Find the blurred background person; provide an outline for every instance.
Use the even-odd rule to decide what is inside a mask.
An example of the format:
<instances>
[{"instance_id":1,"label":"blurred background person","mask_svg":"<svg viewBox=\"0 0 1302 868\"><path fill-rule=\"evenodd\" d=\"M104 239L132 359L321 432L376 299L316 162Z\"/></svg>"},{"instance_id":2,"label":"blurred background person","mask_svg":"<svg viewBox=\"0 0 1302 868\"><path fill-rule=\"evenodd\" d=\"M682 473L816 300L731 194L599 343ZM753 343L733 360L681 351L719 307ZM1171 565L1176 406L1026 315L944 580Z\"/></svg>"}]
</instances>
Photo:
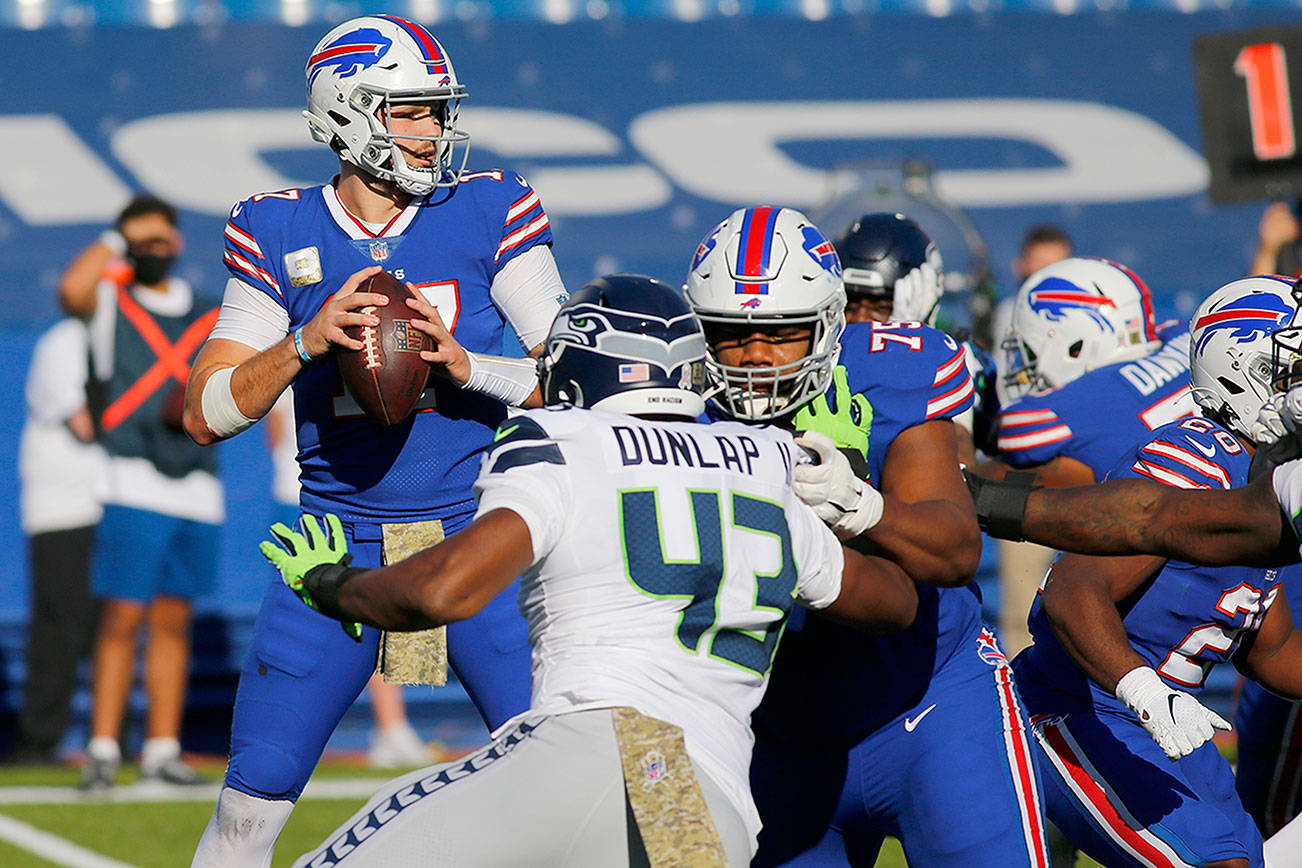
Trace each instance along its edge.
<instances>
[{"instance_id":1,"label":"blurred background person","mask_svg":"<svg viewBox=\"0 0 1302 868\"><path fill-rule=\"evenodd\" d=\"M103 452L94 442L93 424L86 405L87 339L85 324L70 317L49 328L36 343L26 381L26 418L21 436L19 464L22 528L28 538L30 565L30 611L26 639L26 671L17 743L11 760L24 764L53 764L61 761L58 749L67 728L71 701L78 682L78 663L90 653L99 611L90 589L89 568L95 529L103 512L96 491L103 472Z\"/></svg>"},{"instance_id":2,"label":"blurred background person","mask_svg":"<svg viewBox=\"0 0 1302 868\"><path fill-rule=\"evenodd\" d=\"M216 321L216 310L196 297L188 282L169 275L183 244L173 207L155 196L136 195L121 212L112 228L85 249L68 265L58 286L63 309L88 323L90 358L88 397L97 438L107 452L102 518L97 530L92 565L92 588L103 604L94 660L90 741L80 787L100 791L112 785L121 759L119 739L133 682L137 640L142 627L148 626L143 678L147 699L146 736L141 754L141 777L173 783L194 783L198 775L181 760L179 734L188 678L192 602L213 586L224 503L214 452L195 445L181 429L180 420L189 362ZM122 284L100 279L116 256L125 256L133 277Z\"/></svg>"},{"instance_id":3,"label":"blurred background person","mask_svg":"<svg viewBox=\"0 0 1302 868\"><path fill-rule=\"evenodd\" d=\"M1263 212L1258 228L1258 243L1248 270L1247 275L1276 274L1297 278L1299 270L1299 258L1297 248L1300 232L1298 217L1298 203L1276 201L1269 205Z\"/></svg>"}]
</instances>

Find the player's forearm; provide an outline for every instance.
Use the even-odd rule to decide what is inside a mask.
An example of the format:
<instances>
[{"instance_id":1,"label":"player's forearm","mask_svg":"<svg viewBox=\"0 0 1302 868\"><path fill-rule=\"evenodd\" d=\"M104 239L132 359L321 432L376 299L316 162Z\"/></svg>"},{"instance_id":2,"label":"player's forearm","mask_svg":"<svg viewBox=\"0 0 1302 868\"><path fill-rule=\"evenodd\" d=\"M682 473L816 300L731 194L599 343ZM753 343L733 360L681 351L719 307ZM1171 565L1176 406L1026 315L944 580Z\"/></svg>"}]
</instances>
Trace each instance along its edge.
<instances>
[{"instance_id":1,"label":"player's forearm","mask_svg":"<svg viewBox=\"0 0 1302 868\"><path fill-rule=\"evenodd\" d=\"M219 388L215 382L210 386L209 379L223 368L231 368L227 399L234 401L234 410L251 421L262 418L305 365L298 355L291 336L287 336L264 351L257 353L232 341L210 341L201 351L192 368L188 384L183 425L190 437L201 445L209 445L233 435L230 429L206 417L215 407L213 395L208 395L205 403L205 390Z\"/></svg>"},{"instance_id":2,"label":"player's forearm","mask_svg":"<svg viewBox=\"0 0 1302 868\"><path fill-rule=\"evenodd\" d=\"M881 520L863 535L883 552L882 553L901 566L914 581L945 586L964 585L974 576L982 550L980 533L972 516L951 502L940 500L909 504L887 495Z\"/></svg>"},{"instance_id":3,"label":"player's forearm","mask_svg":"<svg viewBox=\"0 0 1302 868\"><path fill-rule=\"evenodd\" d=\"M1060 644L1084 674L1110 692L1114 692L1119 679L1134 668L1147 665L1130 644L1120 615L1105 586L1088 582L1072 581L1052 576L1041 596L1041 604Z\"/></svg>"},{"instance_id":4,"label":"player's forearm","mask_svg":"<svg viewBox=\"0 0 1302 868\"><path fill-rule=\"evenodd\" d=\"M341 587L337 603L345 617L386 629L400 631L424 629L468 619L480 611L532 563L532 552L528 529L521 518L508 510L498 509L476 520L471 526L444 541L391 566L359 574Z\"/></svg>"},{"instance_id":5,"label":"player's forearm","mask_svg":"<svg viewBox=\"0 0 1302 868\"><path fill-rule=\"evenodd\" d=\"M1148 554L1205 565L1275 565L1296 560L1296 553L1280 542L1284 527L1266 476L1251 486L1227 491L1183 490L1140 479L1117 480L1100 485L1061 489L1033 489L1028 497L1022 523L1023 537L1028 540L1065 550L1095 555Z\"/></svg>"},{"instance_id":6,"label":"player's forearm","mask_svg":"<svg viewBox=\"0 0 1302 868\"><path fill-rule=\"evenodd\" d=\"M916 588L911 578L894 562L878 557L866 556L847 548L843 549L845 556L840 595L822 613L836 620L870 631L885 632L906 629L916 617L917 601Z\"/></svg>"}]
</instances>

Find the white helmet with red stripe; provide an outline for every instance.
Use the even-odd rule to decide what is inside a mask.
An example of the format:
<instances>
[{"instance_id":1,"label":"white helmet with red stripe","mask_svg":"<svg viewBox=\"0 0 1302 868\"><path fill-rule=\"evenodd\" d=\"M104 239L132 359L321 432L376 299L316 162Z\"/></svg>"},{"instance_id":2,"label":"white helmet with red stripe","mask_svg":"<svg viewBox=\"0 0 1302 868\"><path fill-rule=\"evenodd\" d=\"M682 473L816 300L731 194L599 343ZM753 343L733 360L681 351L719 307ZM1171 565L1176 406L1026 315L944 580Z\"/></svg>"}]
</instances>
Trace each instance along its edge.
<instances>
[{"instance_id":1,"label":"white helmet with red stripe","mask_svg":"<svg viewBox=\"0 0 1302 868\"><path fill-rule=\"evenodd\" d=\"M1196 310L1190 322L1190 377L1193 397L1208 416L1238 434L1247 437L1261 407L1275 390L1279 375L1288 373L1299 356L1290 353L1278 358L1272 358L1272 336L1280 329L1289 325L1297 308L1291 293L1293 281L1279 276L1263 275L1235 280L1217 289Z\"/></svg>"},{"instance_id":2,"label":"white helmet with red stripe","mask_svg":"<svg viewBox=\"0 0 1302 868\"><path fill-rule=\"evenodd\" d=\"M1151 294L1145 283L1126 267L1101 258L1073 257L1045 266L1031 275L1020 287L1014 303L1010 329L1002 344L1006 354L1003 382L1009 396L1015 398L1032 391L1044 391L1062 387L1088 371L1117 362L1133 360L1151 352L1159 346Z\"/></svg>"},{"instance_id":3,"label":"white helmet with red stripe","mask_svg":"<svg viewBox=\"0 0 1302 868\"><path fill-rule=\"evenodd\" d=\"M455 187L467 162L469 134L456 127L459 102L466 94L442 45L423 26L395 16L375 15L352 19L332 29L315 47L307 63L308 109L303 112L314 139L329 144L339 156L378 178L392 182L405 192L423 196L437 187ZM390 107L405 104L427 105L438 114L442 125L441 136L403 136L402 139L435 142L435 158L432 167L409 166L390 129Z\"/></svg>"},{"instance_id":4,"label":"white helmet with red stripe","mask_svg":"<svg viewBox=\"0 0 1302 868\"><path fill-rule=\"evenodd\" d=\"M706 369L716 389L713 399L732 417L747 420L768 420L788 415L824 392L830 384L840 351L839 339L844 327L845 296L839 261L832 243L805 215L792 209L767 206L739 209L708 233L695 252L684 289L688 301L701 321L707 337ZM713 347L720 334L748 329L756 331L793 326L812 330L809 353L794 363L773 367L726 366L719 362Z\"/></svg>"}]
</instances>

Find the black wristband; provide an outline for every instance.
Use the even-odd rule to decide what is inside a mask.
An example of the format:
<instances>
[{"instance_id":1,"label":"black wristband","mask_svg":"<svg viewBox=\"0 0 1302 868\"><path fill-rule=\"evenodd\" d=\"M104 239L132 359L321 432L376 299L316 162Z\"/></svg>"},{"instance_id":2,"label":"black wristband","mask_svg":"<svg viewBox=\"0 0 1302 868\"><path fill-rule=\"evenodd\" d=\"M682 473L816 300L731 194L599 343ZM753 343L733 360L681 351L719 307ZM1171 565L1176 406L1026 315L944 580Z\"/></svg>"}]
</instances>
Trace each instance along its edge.
<instances>
[{"instance_id":1,"label":"black wristband","mask_svg":"<svg viewBox=\"0 0 1302 868\"><path fill-rule=\"evenodd\" d=\"M1034 487L1036 473L1023 471L1008 471L1001 482L983 478L964 469L963 473L976 507L979 528L993 538L1017 541L1023 540L1022 523L1029 494Z\"/></svg>"},{"instance_id":2,"label":"black wristband","mask_svg":"<svg viewBox=\"0 0 1302 868\"><path fill-rule=\"evenodd\" d=\"M356 620L341 610L338 602L340 587L354 576L367 570L347 566L351 561L351 554L347 554L338 563L318 565L306 572L303 578L303 586L321 613L340 621L349 621Z\"/></svg>"}]
</instances>

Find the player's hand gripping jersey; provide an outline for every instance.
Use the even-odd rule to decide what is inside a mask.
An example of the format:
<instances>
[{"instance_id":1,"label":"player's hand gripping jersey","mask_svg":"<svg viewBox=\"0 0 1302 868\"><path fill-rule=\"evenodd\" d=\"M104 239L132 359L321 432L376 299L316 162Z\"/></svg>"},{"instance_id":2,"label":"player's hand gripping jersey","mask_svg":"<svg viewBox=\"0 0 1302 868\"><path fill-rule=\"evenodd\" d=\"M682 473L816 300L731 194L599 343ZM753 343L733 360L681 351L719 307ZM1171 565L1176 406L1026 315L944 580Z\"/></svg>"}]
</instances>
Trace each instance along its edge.
<instances>
[{"instance_id":1,"label":"player's hand gripping jersey","mask_svg":"<svg viewBox=\"0 0 1302 868\"><path fill-rule=\"evenodd\" d=\"M756 716L756 726L778 738L803 739L818 735L847 736L875 730L901 713L922 695L931 679L959 645L980 630L980 602L970 588L942 588L920 585L917 619L907 631L873 636L821 619L795 614L768 697ZM880 486L888 448L902 431L925 422L956 417L972 407L973 385L961 346L946 334L917 323L862 323L848 325L842 337L840 362L846 369L850 393L865 396L872 408L867 455L870 482Z\"/></svg>"},{"instance_id":2,"label":"player's hand gripping jersey","mask_svg":"<svg viewBox=\"0 0 1302 868\"><path fill-rule=\"evenodd\" d=\"M790 491L792 467L799 451L787 432L732 423L650 422L619 414L573 409L548 409L513 415L500 426L476 485L480 515L501 507L517 512L528 524L536 564L522 578L519 604L528 620L533 651L532 713L560 713L594 707L628 706L683 728L689 753L728 795L754 835L759 825L747 782L752 740L748 719L760 699L792 602L821 609L839 596L843 555L833 535Z\"/></svg>"},{"instance_id":3,"label":"player's hand gripping jersey","mask_svg":"<svg viewBox=\"0 0 1302 868\"><path fill-rule=\"evenodd\" d=\"M1089 466L1098 481L1113 466L1119 446L1134 444L1165 423L1194 414L1196 407L1189 393L1189 335L1182 325L1158 330L1164 344L1148 356L1095 369L1052 391L1027 395L1004 408L998 418L997 448L1000 458L1015 467L1038 466L1062 455Z\"/></svg>"},{"instance_id":4,"label":"player's hand gripping jersey","mask_svg":"<svg viewBox=\"0 0 1302 868\"><path fill-rule=\"evenodd\" d=\"M225 231L225 264L235 278L262 291L288 315L286 332L309 321L351 274L377 263L399 279L413 283L437 309L446 326L468 351L500 354L506 320L491 292L494 279L509 262L537 245L552 243L549 222L537 195L520 176L507 170L463 173L459 186L416 199L384 227L366 225L343 207L331 185L260 194L235 205ZM443 517L468 510L478 455L504 414L499 402L433 380L411 418L387 428L368 419L343 388L333 354L307 366L293 383L304 509L312 513L334 512L346 521L410 521Z\"/></svg>"},{"instance_id":5,"label":"player's hand gripping jersey","mask_svg":"<svg viewBox=\"0 0 1302 868\"><path fill-rule=\"evenodd\" d=\"M1196 695L1213 665L1228 661L1246 634L1257 629L1277 595L1284 572L1302 569L1294 565L1281 570L1246 567L1201 567L1169 560L1154 580L1119 605L1130 644L1171 687ZM1162 426L1149 440L1128 451L1110 472L1109 478L1143 477L1181 488L1229 489L1246 484L1250 458L1230 432L1206 418L1194 417ZM1094 709L1129 715L1124 705L1110 692L1087 678L1074 664L1058 642L1037 597L1028 620L1036 643L1016 658L1015 667L1019 688L1030 714L1061 713Z\"/></svg>"}]
</instances>

